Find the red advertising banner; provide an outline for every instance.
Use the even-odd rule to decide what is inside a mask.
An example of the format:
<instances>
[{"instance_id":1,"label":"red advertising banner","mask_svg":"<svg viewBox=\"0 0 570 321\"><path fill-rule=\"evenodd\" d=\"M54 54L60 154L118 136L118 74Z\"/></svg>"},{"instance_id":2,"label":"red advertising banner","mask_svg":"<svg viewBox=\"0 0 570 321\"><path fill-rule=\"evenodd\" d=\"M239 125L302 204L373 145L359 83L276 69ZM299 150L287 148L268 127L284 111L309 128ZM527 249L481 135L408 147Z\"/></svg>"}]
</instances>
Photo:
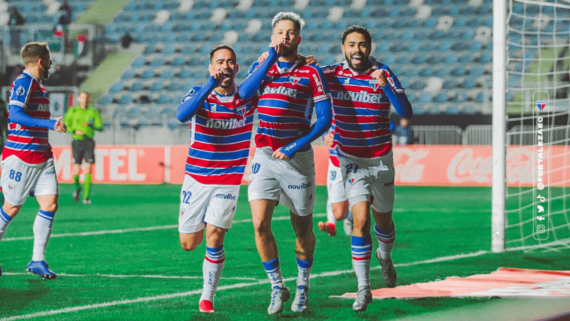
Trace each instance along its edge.
<instances>
[{"instance_id":1,"label":"red advertising banner","mask_svg":"<svg viewBox=\"0 0 570 321\"><path fill-rule=\"evenodd\" d=\"M396 170L396 185L459 186L490 186L492 175L492 146L430 145L394 146L394 162ZM132 183L157 184L166 182L180 185L184 178L184 169L189 146L180 145L174 146L141 146L137 145L111 146L96 146L96 161L93 178L95 182L108 183ZM570 180L565 173L570 164L569 150L563 146L545 147L543 151L531 146L511 147L507 149L507 185L512 186L529 186L533 184L533 173L537 168L538 152L548 155L544 160L544 172L549 174L548 181L550 186L570 186ZM54 151L59 182L71 182L72 156L70 147L56 146ZM324 146L314 146L316 177L316 185L325 185L328 166L329 149ZM254 151L252 147L242 184L247 184L251 173L251 162Z\"/></svg>"},{"instance_id":2,"label":"red advertising banner","mask_svg":"<svg viewBox=\"0 0 570 321\"><path fill-rule=\"evenodd\" d=\"M95 152L95 164L93 170L93 181L101 183L126 183L159 184L164 183L165 173L164 161L165 157L165 146L157 146L123 145L114 146L109 145L97 145ZM73 160L71 146L53 146L56 170L59 182L72 182L72 166Z\"/></svg>"}]
</instances>

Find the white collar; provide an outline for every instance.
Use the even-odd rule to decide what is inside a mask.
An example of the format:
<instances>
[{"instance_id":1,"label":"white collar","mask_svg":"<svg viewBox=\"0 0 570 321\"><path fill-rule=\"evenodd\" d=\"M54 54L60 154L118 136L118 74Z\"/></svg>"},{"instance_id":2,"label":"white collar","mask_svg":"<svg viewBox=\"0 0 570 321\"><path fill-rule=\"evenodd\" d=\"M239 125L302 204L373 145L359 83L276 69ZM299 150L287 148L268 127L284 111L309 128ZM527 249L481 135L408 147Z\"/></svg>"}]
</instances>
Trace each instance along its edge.
<instances>
[{"instance_id":1,"label":"white collar","mask_svg":"<svg viewBox=\"0 0 570 321\"><path fill-rule=\"evenodd\" d=\"M28 75L29 76L33 79L37 81L38 83L39 81L32 73L27 70L24 70L23 73Z\"/></svg>"}]
</instances>

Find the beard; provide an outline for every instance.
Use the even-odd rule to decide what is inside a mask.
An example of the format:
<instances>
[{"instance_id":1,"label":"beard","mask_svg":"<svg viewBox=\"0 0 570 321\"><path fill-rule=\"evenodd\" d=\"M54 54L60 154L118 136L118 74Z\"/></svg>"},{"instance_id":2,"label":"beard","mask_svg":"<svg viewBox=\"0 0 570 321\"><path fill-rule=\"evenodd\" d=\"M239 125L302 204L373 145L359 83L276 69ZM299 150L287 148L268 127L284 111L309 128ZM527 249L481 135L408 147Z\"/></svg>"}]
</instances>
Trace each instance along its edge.
<instances>
[{"instance_id":1,"label":"beard","mask_svg":"<svg viewBox=\"0 0 570 321\"><path fill-rule=\"evenodd\" d=\"M45 68L41 67L39 70L39 74L41 79L44 80L48 78L49 78L49 68Z\"/></svg>"},{"instance_id":2,"label":"beard","mask_svg":"<svg viewBox=\"0 0 570 321\"><path fill-rule=\"evenodd\" d=\"M224 80L221 84L220 82L220 87L226 89L230 88L233 84L233 79L230 79L232 80L226 82L226 80Z\"/></svg>"},{"instance_id":3,"label":"beard","mask_svg":"<svg viewBox=\"0 0 570 321\"><path fill-rule=\"evenodd\" d=\"M285 47L282 56L285 57L289 57L294 54L297 50L298 49L298 45L295 45L294 48L292 44L291 47Z\"/></svg>"},{"instance_id":4,"label":"beard","mask_svg":"<svg viewBox=\"0 0 570 321\"><path fill-rule=\"evenodd\" d=\"M366 55L362 53L356 54L359 55L363 57L362 62L362 63L357 66L353 65L351 61L351 56L350 56L347 54L345 54L345 58L350 68L353 70L360 72L364 71L370 67L370 64L368 60L369 58L370 57Z\"/></svg>"}]
</instances>

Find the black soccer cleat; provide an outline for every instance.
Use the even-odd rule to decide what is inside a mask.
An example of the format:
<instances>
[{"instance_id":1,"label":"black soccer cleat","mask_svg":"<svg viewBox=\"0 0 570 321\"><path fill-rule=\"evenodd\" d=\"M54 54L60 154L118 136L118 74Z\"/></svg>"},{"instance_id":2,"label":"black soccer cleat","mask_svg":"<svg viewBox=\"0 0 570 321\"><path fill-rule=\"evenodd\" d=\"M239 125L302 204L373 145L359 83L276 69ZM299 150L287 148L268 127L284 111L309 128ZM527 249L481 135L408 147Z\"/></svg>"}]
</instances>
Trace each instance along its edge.
<instances>
[{"instance_id":1,"label":"black soccer cleat","mask_svg":"<svg viewBox=\"0 0 570 321\"><path fill-rule=\"evenodd\" d=\"M77 189L77 190L73 192L73 200L76 204L79 200L80 194L81 193L81 189Z\"/></svg>"}]
</instances>

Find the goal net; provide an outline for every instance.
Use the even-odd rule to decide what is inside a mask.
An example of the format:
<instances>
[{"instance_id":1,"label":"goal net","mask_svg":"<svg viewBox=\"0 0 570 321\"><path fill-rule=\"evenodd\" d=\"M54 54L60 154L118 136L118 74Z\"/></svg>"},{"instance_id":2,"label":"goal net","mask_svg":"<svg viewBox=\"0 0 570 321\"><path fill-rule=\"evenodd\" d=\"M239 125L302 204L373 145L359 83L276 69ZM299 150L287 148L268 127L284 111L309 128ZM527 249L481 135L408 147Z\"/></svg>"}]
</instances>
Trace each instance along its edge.
<instances>
[{"instance_id":1,"label":"goal net","mask_svg":"<svg viewBox=\"0 0 570 321\"><path fill-rule=\"evenodd\" d=\"M570 0L509 0L507 8L506 39L506 124L504 128L506 149L504 170L506 183L504 209L504 248L508 250L521 249L527 251L556 251L563 247L570 248L570 152L568 144L570 140L570 81L569 77L570 57Z\"/></svg>"}]
</instances>

